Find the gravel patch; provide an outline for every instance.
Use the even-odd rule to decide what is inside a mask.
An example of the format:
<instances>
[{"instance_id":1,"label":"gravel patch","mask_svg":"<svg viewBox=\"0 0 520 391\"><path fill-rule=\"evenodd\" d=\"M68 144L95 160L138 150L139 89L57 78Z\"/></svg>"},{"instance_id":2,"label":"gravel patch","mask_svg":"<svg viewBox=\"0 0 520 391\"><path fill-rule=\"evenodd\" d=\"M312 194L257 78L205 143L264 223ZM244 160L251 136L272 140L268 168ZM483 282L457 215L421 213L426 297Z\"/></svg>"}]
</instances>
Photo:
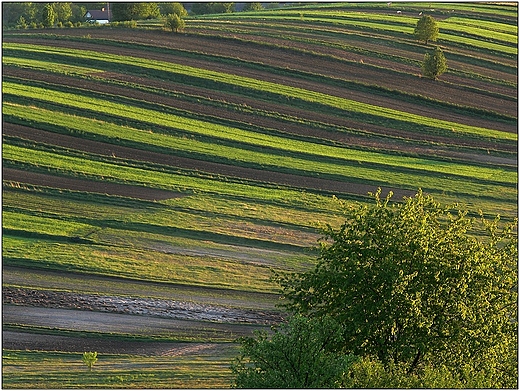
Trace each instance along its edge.
<instances>
[{"instance_id":1,"label":"gravel patch","mask_svg":"<svg viewBox=\"0 0 520 391\"><path fill-rule=\"evenodd\" d=\"M3 303L8 304L55 308L74 309L103 312L108 312L132 315L137 315L185 320L209 321L221 323L243 323L261 325L274 324L281 321L282 317L279 312L248 310L183 301L179 301L149 298L140 298L85 294L66 292L7 287L2 287Z\"/></svg>"}]
</instances>

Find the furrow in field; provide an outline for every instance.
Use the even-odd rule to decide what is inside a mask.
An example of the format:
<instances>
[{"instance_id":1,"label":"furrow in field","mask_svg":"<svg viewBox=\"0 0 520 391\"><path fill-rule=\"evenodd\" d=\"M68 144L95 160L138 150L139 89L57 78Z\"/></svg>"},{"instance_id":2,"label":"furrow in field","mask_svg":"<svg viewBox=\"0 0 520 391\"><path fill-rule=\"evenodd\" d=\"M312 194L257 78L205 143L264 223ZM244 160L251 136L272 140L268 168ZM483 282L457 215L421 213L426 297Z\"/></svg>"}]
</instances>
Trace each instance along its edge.
<instances>
[{"instance_id":1,"label":"furrow in field","mask_svg":"<svg viewBox=\"0 0 520 391\"><path fill-rule=\"evenodd\" d=\"M122 87L104 82L9 67L4 67L4 75L19 77L30 80L39 80L52 84L69 86L104 93L108 90L112 94L160 104L215 118L222 118L242 124L246 124L275 129L291 134L308 137L318 140L323 139L350 146L355 145L383 150L391 150L429 156L442 156L456 159L467 156L474 162L490 162L497 163L501 161L516 164L516 159L504 159L486 154L466 154L459 152L462 145L486 149L506 148L508 145L498 145L493 142L464 140L431 135L426 135L420 139L418 133L402 131L365 124L354 123L339 117L293 108L288 105L286 107L245 97L238 97L217 91L183 85L173 82L161 82L151 79L114 73L99 74L95 77L103 77L110 81L117 80L147 88L159 89L154 93L128 87ZM362 126L365 132L380 134L381 138L365 137L350 133L325 129L330 124L344 128L355 126ZM166 96L159 91L173 91L190 96L209 99L200 101ZM475 120L473 123L467 122L468 125L485 125L510 132L509 126L499 126L502 124ZM281 109L286 119L275 116ZM241 110L245 105L251 109L247 111ZM423 146L428 139L432 144ZM453 143L455 148L451 152L449 149ZM211 106L216 102L222 102L222 104ZM413 146L412 142L415 139L418 143ZM307 122L301 122L307 117ZM459 117L453 116L454 121ZM267 115L258 115L263 112ZM394 136L386 139L385 136Z\"/></svg>"},{"instance_id":2,"label":"furrow in field","mask_svg":"<svg viewBox=\"0 0 520 391\"><path fill-rule=\"evenodd\" d=\"M512 116L517 116L516 102L508 102L496 97L459 87L454 83L439 82L435 83L411 74L389 71L377 62L372 62L373 66L347 61L340 61L321 56L282 50L282 57L271 59L273 48L260 46L257 50L250 50L250 44L245 42L220 42L210 38L208 43L198 43L199 37L181 36L173 41L166 35L157 32L150 36L146 34L135 38L136 43L150 44L189 51L195 48L200 52L233 58L239 53L242 60L254 62L263 61L269 65L312 73L318 72L328 77L342 78L374 86L380 86L390 89L423 96L461 106L485 107L489 110ZM243 67L205 61L187 57L115 46L84 42L53 41L52 46L76 48L130 56L141 56L155 60L180 63L191 66L215 70L270 81L279 76ZM345 91L336 91L333 86L316 83L312 88L334 95L343 96ZM105 31L94 31L94 37L101 39L125 39L113 33L107 35ZM42 43L42 40L9 38L5 42L32 43ZM516 97L515 89L494 87L496 92ZM291 81L287 78L288 85L299 86L306 82L300 79ZM476 81L469 81L471 88L485 88ZM389 98L386 104L392 104Z\"/></svg>"},{"instance_id":3,"label":"furrow in field","mask_svg":"<svg viewBox=\"0 0 520 391\"><path fill-rule=\"evenodd\" d=\"M262 182L280 184L305 189L321 190L342 193L365 195L370 191L374 191L374 185L342 182L264 170L228 165L152 152L68 136L12 124L4 123L4 134L44 143L82 150L91 153L117 157L178 167ZM96 182L76 179L67 179L51 175L8 169L4 169L3 179L39 185L76 190L86 190L83 188L90 186L90 191L130 196L139 194L140 199L147 194L151 197L156 190L142 188L142 192L136 194L134 186L121 185L116 188L112 188L115 184L110 185L103 182L96 185ZM397 188L385 188L385 192L391 190L398 196L411 195L410 191L404 191ZM170 194L171 199L175 193L157 191L161 194ZM123 189L127 192L120 193Z\"/></svg>"}]
</instances>

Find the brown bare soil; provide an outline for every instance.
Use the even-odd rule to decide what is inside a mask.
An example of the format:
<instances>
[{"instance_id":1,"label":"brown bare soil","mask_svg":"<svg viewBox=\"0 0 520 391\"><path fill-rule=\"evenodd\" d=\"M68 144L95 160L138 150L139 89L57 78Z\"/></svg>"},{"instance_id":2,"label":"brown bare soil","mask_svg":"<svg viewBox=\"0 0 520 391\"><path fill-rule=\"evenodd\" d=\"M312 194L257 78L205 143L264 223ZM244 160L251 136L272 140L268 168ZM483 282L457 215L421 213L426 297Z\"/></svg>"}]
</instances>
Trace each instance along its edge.
<instances>
[{"instance_id":1,"label":"brown bare soil","mask_svg":"<svg viewBox=\"0 0 520 391\"><path fill-rule=\"evenodd\" d=\"M47 351L74 352L81 353L87 351L95 351L101 354L120 354L143 355L166 356L181 356L187 354L207 352L213 350L222 349L223 343L189 343L137 341L123 341L109 340L105 338L86 338L57 335L40 334L7 330L2 331L3 345L4 349L18 350L34 350Z\"/></svg>"},{"instance_id":2,"label":"brown bare soil","mask_svg":"<svg viewBox=\"0 0 520 391\"><path fill-rule=\"evenodd\" d=\"M342 182L324 179L308 177L257 169L215 163L151 152L83 139L53 133L17 125L4 123L4 134L24 138L30 140L82 150L87 152L122 158L149 162L197 170L267 183L288 185L300 188L317 189L341 193L366 195L369 191L374 191L374 186L363 184ZM112 184L108 182L102 182L69 178L20 170L4 168L3 180L15 181L30 184L82 191L87 191L147 199L164 199L178 197L177 193L135 186ZM412 195L412 191L384 187L384 192L393 191L395 195L399 197Z\"/></svg>"},{"instance_id":3,"label":"brown bare soil","mask_svg":"<svg viewBox=\"0 0 520 391\"><path fill-rule=\"evenodd\" d=\"M406 69L405 65L400 72L388 72L389 61L370 57L370 65L346 61L340 62L328 57L277 49L264 45L257 45L250 42L235 40L225 40L199 35L176 35L174 39L170 33L155 31L141 31L129 34L125 30L94 29L88 32L92 38L110 39L169 48L242 59L246 61L261 62L271 65L314 73L318 70L322 74L372 85L382 86L393 90L402 91L465 106L485 107L490 110L513 116L517 116L517 104L469 90L466 87L479 89L483 87L483 82L471 79L464 79L464 85L458 85L460 77L449 75L443 83L437 83L415 76L421 70L414 68ZM146 58L173 62L237 74L265 80L287 83L287 79L270 73L224 64L203 62L199 60L180 56L147 52ZM53 45L59 46L114 53L131 56L141 56L139 50L65 41L53 41ZM293 47L303 44L267 37L262 37L262 41L268 44L277 44ZM514 88L497 85L493 92L516 98L516 92ZM326 48L325 54L345 59L345 51ZM504 76L502 72L488 70L486 76L497 79ZM8 37L8 41L32 43L33 39L15 38ZM76 31L56 32L65 35L84 35L86 31ZM298 80L296 85L310 87L305 81ZM335 95L334 88L327 86L328 94ZM394 49L388 47L384 50L390 55ZM337 96L349 97L344 95L344 91ZM309 49L309 45L305 43L304 48ZM317 86L322 91L323 86Z\"/></svg>"},{"instance_id":4,"label":"brown bare soil","mask_svg":"<svg viewBox=\"0 0 520 391\"><path fill-rule=\"evenodd\" d=\"M217 340L232 340L240 336L251 335L253 330L278 322L282 319L280 311L250 310L189 302L144 298L83 294L59 291L9 287L4 286L2 292L3 299L2 320L5 328L2 333L2 344L4 349L60 351L71 352L96 351L102 353L176 356L222 348L222 343L183 343L121 340L90 335L82 337L42 333L9 327L9 325L29 325L49 329L85 332L113 333L162 338L174 335L180 338L188 338L192 336Z\"/></svg>"},{"instance_id":5,"label":"brown bare soil","mask_svg":"<svg viewBox=\"0 0 520 391\"><path fill-rule=\"evenodd\" d=\"M162 200L180 197L178 193L144 187L112 183L105 181L95 181L70 178L15 169L7 168L3 168L2 180L41 186L78 191L89 192L113 195L154 201L157 200Z\"/></svg>"}]
</instances>

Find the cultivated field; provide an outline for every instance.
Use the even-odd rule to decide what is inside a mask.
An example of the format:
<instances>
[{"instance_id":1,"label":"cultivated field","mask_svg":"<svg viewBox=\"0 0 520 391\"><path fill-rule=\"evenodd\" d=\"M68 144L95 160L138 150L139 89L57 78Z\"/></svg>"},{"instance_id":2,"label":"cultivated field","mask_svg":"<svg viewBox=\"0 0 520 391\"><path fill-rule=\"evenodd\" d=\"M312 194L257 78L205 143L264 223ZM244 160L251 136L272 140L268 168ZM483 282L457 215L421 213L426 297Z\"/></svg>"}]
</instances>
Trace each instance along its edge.
<instances>
[{"instance_id":1,"label":"cultivated field","mask_svg":"<svg viewBox=\"0 0 520 391\"><path fill-rule=\"evenodd\" d=\"M3 388L217 388L231 385L230 361L239 353L235 339L283 320L277 286L270 279L273 271L307 270L316 261L320 224L340 225L344 205L368 200L367 194L381 187L385 196L391 190L396 202L420 188L445 204L457 202L477 216L478 210L508 220L517 215L518 183L518 99L517 5L400 3L322 4L273 10L186 18L186 32L177 35L162 30L160 21L142 22L136 30L105 27L3 31ZM420 77L423 56L436 45L443 49L450 69L437 82ZM439 41L427 46L414 40L413 30L421 11L439 20ZM98 351L99 360L91 373L81 361L83 351Z\"/></svg>"}]
</instances>

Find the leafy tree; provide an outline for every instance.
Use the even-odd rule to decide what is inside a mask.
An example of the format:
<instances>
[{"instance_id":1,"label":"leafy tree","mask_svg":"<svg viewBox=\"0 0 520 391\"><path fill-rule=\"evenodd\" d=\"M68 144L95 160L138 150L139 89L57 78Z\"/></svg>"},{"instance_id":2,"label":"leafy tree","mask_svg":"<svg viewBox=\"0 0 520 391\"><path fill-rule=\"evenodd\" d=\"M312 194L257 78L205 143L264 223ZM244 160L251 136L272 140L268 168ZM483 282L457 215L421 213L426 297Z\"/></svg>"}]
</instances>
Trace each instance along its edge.
<instances>
[{"instance_id":1,"label":"leafy tree","mask_svg":"<svg viewBox=\"0 0 520 391\"><path fill-rule=\"evenodd\" d=\"M445 57L443 51L437 46L432 54L426 52L422 65L422 72L424 77L430 78L435 80L439 76L444 73L447 69L447 65Z\"/></svg>"},{"instance_id":2,"label":"leafy tree","mask_svg":"<svg viewBox=\"0 0 520 391\"><path fill-rule=\"evenodd\" d=\"M42 13L42 22L45 27L53 27L56 19L56 13L55 13L53 5L50 3L48 3L44 5Z\"/></svg>"},{"instance_id":3,"label":"leafy tree","mask_svg":"<svg viewBox=\"0 0 520 391\"><path fill-rule=\"evenodd\" d=\"M436 41L439 33L439 29L437 23L435 19L429 15L424 15L419 20L414 30L414 35L417 40L424 41L427 45L429 41Z\"/></svg>"},{"instance_id":4,"label":"leafy tree","mask_svg":"<svg viewBox=\"0 0 520 391\"><path fill-rule=\"evenodd\" d=\"M188 13L182 4L177 2L160 2L159 5L160 11L162 15L166 15L175 14L182 18L187 17Z\"/></svg>"},{"instance_id":5,"label":"leafy tree","mask_svg":"<svg viewBox=\"0 0 520 391\"><path fill-rule=\"evenodd\" d=\"M159 7L156 2L139 2L127 3L119 2L111 3L112 15L112 19L115 21L120 21L139 20L146 19L155 18L160 16L160 12Z\"/></svg>"},{"instance_id":6,"label":"leafy tree","mask_svg":"<svg viewBox=\"0 0 520 391\"><path fill-rule=\"evenodd\" d=\"M172 30L172 32L179 32L183 30L185 26L185 21L178 16L180 15L174 14L170 14L166 17L165 26L165 27Z\"/></svg>"},{"instance_id":7,"label":"leafy tree","mask_svg":"<svg viewBox=\"0 0 520 391\"><path fill-rule=\"evenodd\" d=\"M234 12L235 8L235 4L231 2L197 2L192 4L192 12L197 15L207 14L222 13L229 13Z\"/></svg>"},{"instance_id":8,"label":"leafy tree","mask_svg":"<svg viewBox=\"0 0 520 391\"><path fill-rule=\"evenodd\" d=\"M263 5L259 2L249 2L244 6L243 11L257 11L262 10L264 9Z\"/></svg>"},{"instance_id":9,"label":"leafy tree","mask_svg":"<svg viewBox=\"0 0 520 391\"><path fill-rule=\"evenodd\" d=\"M274 333L271 337L265 332L257 332L255 338L251 337L241 338L242 355L235 362L231 368L235 376L234 388L335 388L342 385L342 378L355 358L337 352L336 347L343 343L343 339L340 326L330 318L326 317L310 321L304 317L294 316L288 322L275 329Z\"/></svg>"},{"instance_id":10,"label":"leafy tree","mask_svg":"<svg viewBox=\"0 0 520 391\"><path fill-rule=\"evenodd\" d=\"M24 17L22 16L21 15L17 23L16 27L19 29L27 29L28 26L26 21Z\"/></svg>"},{"instance_id":11,"label":"leafy tree","mask_svg":"<svg viewBox=\"0 0 520 391\"><path fill-rule=\"evenodd\" d=\"M494 388L493 381L483 372L476 372L467 367L464 379L457 378L446 366L434 367L427 365L422 367L419 373L409 374L406 367L397 365L386 366L376 359L365 357L356 361L351 365L347 374L343 378L343 382L342 387L354 389L381 389L385 388L398 389L485 389Z\"/></svg>"},{"instance_id":12,"label":"leafy tree","mask_svg":"<svg viewBox=\"0 0 520 391\"><path fill-rule=\"evenodd\" d=\"M359 205L346 210L347 220L338 230L328 225L324 229L320 258L314 270L303 273L277 274L276 278L282 287L289 309L308 317L330 316L343 326L345 342L343 352L361 357L374 357L388 369L392 364L405 368L407 374L413 375L425 367L449 369L457 379L464 379L468 372L483 373L497 387L517 387L517 280L518 239L514 232L517 222L499 225L499 216L494 220L468 218L467 211L453 211L456 206L442 206L420 190L414 197L405 198L404 203L390 203L391 193L383 200L379 189L374 196L375 205ZM481 239L473 235L478 228L488 235Z\"/></svg>"},{"instance_id":13,"label":"leafy tree","mask_svg":"<svg viewBox=\"0 0 520 391\"><path fill-rule=\"evenodd\" d=\"M4 27L8 27L16 26L20 20L22 16L27 23L36 22L38 10L37 4L30 2L2 2L2 23Z\"/></svg>"},{"instance_id":14,"label":"leafy tree","mask_svg":"<svg viewBox=\"0 0 520 391\"><path fill-rule=\"evenodd\" d=\"M71 4L71 12L72 14L70 19L73 23L82 22L85 20L84 18L85 12L86 14L87 8L86 7L78 4L72 3Z\"/></svg>"},{"instance_id":15,"label":"leafy tree","mask_svg":"<svg viewBox=\"0 0 520 391\"><path fill-rule=\"evenodd\" d=\"M56 21L61 22L66 22L70 20L72 16L72 12L71 3L63 2L56 2L52 4L56 17Z\"/></svg>"}]
</instances>

